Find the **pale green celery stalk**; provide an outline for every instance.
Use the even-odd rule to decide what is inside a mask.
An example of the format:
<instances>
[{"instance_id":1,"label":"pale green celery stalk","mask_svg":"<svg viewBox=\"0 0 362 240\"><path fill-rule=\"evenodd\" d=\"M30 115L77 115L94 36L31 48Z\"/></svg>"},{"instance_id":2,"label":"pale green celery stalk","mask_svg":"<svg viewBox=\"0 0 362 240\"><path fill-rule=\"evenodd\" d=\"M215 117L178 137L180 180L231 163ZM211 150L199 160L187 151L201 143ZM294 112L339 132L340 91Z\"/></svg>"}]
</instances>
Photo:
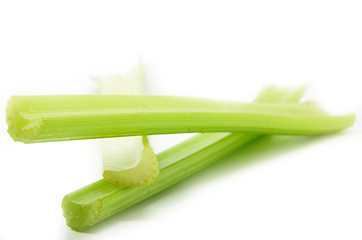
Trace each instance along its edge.
<instances>
[{"instance_id":1,"label":"pale green celery stalk","mask_svg":"<svg viewBox=\"0 0 362 240\"><path fill-rule=\"evenodd\" d=\"M161 134L202 132L252 132L266 134L312 135L329 133L339 131L352 125L354 121L355 115L336 116L322 115L312 115L317 110L307 104L276 104L246 103L183 97L134 95L65 95L61 96L14 96L9 99L7 107L7 114L8 132L15 141L21 141L26 143L83 139L105 138Z\"/></svg>"},{"instance_id":2,"label":"pale green celery stalk","mask_svg":"<svg viewBox=\"0 0 362 240\"><path fill-rule=\"evenodd\" d=\"M205 134L200 134L159 154L158 154L160 174L157 180L149 186L132 188L116 186L104 180L100 180L71 193L64 197L62 204L63 213L69 227L77 231L83 231L93 225L147 198L171 186L197 172L214 162L224 157L249 142L257 138L258 134L246 133L209 133ZM290 90L271 87L263 90L257 100L268 102L297 102L304 92L304 88L294 90ZM314 114L319 115L316 111Z\"/></svg>"},{"instance_id":3,"label":"pale green celery stalk","mask_svg":"<svg viewBox=\"0 0 362 240\"><path fill-rule=\"evenodd\" d=\"M156 156L149 144L147 136L135 136L133 137L127 137L106 139L102 140L103 170L103 178L116 185L125 186L138 186L151 185L159 174L158 161ZM139 95L143 94L143 81L144 77L142 64L140 61L133 70L122 76L116 75L105 77L92 78L97 84L101 94L120 94Z\"/></svg>"}]
</instances>

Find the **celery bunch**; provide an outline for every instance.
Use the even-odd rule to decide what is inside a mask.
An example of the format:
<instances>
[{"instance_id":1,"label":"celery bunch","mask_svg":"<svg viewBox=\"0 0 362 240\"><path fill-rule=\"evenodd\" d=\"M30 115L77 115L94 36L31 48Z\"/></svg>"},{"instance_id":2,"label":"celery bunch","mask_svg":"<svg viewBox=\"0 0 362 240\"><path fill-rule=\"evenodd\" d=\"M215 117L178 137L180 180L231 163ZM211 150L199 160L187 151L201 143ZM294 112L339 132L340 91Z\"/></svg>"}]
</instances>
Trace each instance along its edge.
<instances>
[{"instance_id":1,"label":"celery bunch","mask_svg":"<svg viewBox=\"0 0 362 240\"><path fill-rule=\"evenodd\" d=\"M6 117L9 135L16 141L27 143L103 138L116 138L108 144L116 148L105 148L104 155L106 160L103 179L84 187L65 196L62 203L63 212L68 226L77 231L82 231L107 218L175 184L227 155L263 134L313 135L330 133L342 130L352 125L355 119L354 115L331 116L313 102L297 103L304 92L305 88L292 90L270 87L263 90L254 103L245 103L194 98L162 96L126 95L87 95L55 96L13 96L8 100ZM202 133L155 156L145 135L180 133ZM131 163L139 162L135 165L127 163L125 168L113 157L125 159L132 155ZM159 177L150 185L158 174L157 159L159 167ZM119 143L125 151L117 149ZM130 145L131 155L126 150ZM117 138L130 136L140 136L129 138Z\"/></svg>"}]
</instances>

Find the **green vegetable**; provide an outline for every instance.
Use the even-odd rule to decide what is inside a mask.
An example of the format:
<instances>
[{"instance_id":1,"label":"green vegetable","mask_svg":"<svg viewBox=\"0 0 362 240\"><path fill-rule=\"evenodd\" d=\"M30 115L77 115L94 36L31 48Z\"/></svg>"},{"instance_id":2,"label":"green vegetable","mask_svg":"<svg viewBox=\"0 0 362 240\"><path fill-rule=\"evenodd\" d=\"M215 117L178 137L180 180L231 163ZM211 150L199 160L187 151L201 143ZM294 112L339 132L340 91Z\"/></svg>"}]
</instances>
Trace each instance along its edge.
<instances>
[{"instance_id":1,"label":"green vegetable","mask_svg":"<svg viewBox=\"0 0 362 240\"><path fill-rule=\"evenodd\" d=\"M159 171L157 157L149 145L147 136L137 136L133 137L129 137L106 139L102 140L103 170L103 177L108 181L116 185L127 186L138 186L149 185L157 178ZM123 76L116 75L107 77L93 78L93 79L97 84L101 94L123 94L138 95L143 94L143 71L142 64L140 61L134 70Z\"/></svg>"},{"instance_id":2,"label":"green vegetable","mask_svg":"<svg viewBox=\"0 0 362 240\"><path fill-rule=\"evenodd\" d=\"M267 134L283 134L306 135L324 134L339 131L352 125L355 119L354 115L337 116L321 115L315 116L316 108L307 104L278 104L244 103L193 98L164 96L126 95L65 95L63 96L14 96L9 99L7 106L7 114L8 132L15 141L21 141L25 143L86 139L163 134L197 132L253 132Z\"/></svg>"},{"instance_id":3,"label":"green vegetable","mask_svg":"<svg viewBox=\"0 0 362 240\"><path fill-rule=\"evenodd\" d=\"M256 139L259 135L250 133L209 133L205 134L200 134L159 154L158 155L160 171L159 177L152 185L143 187L124 187L116 186L104 180L100 180L71 193L64 197L62 204L63 212L65 218L68 226L77 231L83 231L89 227L153 195L167 188L201 170L212 163L224 157L252 140ZM272 87L264 90L257 99L257 101L271 102L294 102L298 101L305 89L289 90ZM316 111L312 114L317 115L325 115L325 113Z\"/></svg>"}]
</instances>

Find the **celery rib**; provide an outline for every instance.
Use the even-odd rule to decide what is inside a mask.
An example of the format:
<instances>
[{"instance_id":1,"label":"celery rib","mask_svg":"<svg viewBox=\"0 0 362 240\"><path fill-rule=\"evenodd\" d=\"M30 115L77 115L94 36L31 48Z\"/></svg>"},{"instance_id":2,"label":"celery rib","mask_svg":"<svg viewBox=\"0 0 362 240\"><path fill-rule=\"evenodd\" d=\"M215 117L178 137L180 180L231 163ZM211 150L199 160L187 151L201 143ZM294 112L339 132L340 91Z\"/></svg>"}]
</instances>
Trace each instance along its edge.
<instances>
[{"instance_id":1,"label":"celery rib","mask_svg":"<svg viewBox=\"0 0 362 240\"><path fill-rule=\"evenodd\" d=\"M131 95L71 95L69 96L14 96L9 99L7 109L8 132L15 141L21 141L26 143L83 139L105 138L162 134L198 132L254 132L264 134L278 134L309 135L322 134L339 131L352 125L354 121L354 115L334 116L315 114L315 108L305 104L277 104L243 103L183 97Z\"/></svg>"},{"instance_id":2,"label":"celery rib","mask_svg":"<svg viewBox=\"0 0 362 240\"><path fill-rule=\"evenodd\" d=\"M259 137L259 135L251 133L207 133L205 134L200 134L163 152L158 155L160 171L159 177L152 185L148 186L132 188L116 186L104 180L100 180L71 193L65 196L62 203L63 213L69 227L77 231L83 231L97 223L151 196L171 186L197 172L216 161L224 157L249 142ZM299 100L305 89L290 90L275 88L270 88L263 90L256 101L275 102L295 102Z\"/></svg>"},{"instance_id":3,"label":"celery rib","mask_svg":"<svg viewBox=\"0 0 362 240\"><path fill-rule=\"evenodd\" d=\"M67 225L73 229L78 231L82 231L106 218L139 202L176 183L207 166L214 161L225 156L254 138L253 134L207 133L209 134L200 134L178 146L171 149L173 151L180 151L181 155L167 158L168 154L173 155L173 153L158 154L160 172L159 176L154 183L148 186L138 187L126 187L116 186L103 179L77 191L69 194L64 198L62 203L63 213L67 221ZM190 148L194 143L197 147Z\"/></svg>"}]
</instances>

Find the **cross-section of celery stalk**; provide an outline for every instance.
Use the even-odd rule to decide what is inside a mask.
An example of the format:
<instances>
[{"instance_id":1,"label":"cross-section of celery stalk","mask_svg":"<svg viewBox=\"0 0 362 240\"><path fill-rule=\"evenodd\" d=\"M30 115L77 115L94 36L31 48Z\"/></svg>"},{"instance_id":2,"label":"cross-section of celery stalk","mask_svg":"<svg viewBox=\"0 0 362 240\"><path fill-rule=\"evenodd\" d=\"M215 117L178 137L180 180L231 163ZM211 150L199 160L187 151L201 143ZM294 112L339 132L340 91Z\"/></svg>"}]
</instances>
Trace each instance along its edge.
<instances>
[{"instance_id":1,"label":"cross-section of celery stalk","mask_svg":"<svg viewBox=\"0 0 362 240\"><path fill-rule=\"evenodd\" d=\"M134 136L132 137L127 137L106 139L102 140L103 170L103 177L108 181L116 185L127 186L141 186L151 184L157 177L159 173L158 162L157 158L150 146L147 136ZM105 77L92 78L97 84L101 94L139 95L143 94L143 81L144 77L142 64L140 61L137 66L130 72L122 76L116 75Z\"/></svg>"},{"instance_id":2,"label":"cross-section of celery stalk","mask_svg":"<svg viewBox=\"0 0 362 240\"><path fill-rule=\"evenodd\" d=\"M69 227L77 231L83 231L93 225L147 198L171 186L197 172L216 161L222 158L249 142L257 138L259 135L251 133L209 133L205 134L199 134L194 137L163 152L158 154L160 174L157 180L149 186L139 187L126 187L116 186L104 180L100 180L71 193L65 196L62 203L63 213ZM297 102L304 92L304 88L292 90L270 87L262 91L256 101L261 101L271 103L277 103L281 102L286 103ZM316 111L312 115L325 115L325 113Z\"/></svg>"}]
</instances>

